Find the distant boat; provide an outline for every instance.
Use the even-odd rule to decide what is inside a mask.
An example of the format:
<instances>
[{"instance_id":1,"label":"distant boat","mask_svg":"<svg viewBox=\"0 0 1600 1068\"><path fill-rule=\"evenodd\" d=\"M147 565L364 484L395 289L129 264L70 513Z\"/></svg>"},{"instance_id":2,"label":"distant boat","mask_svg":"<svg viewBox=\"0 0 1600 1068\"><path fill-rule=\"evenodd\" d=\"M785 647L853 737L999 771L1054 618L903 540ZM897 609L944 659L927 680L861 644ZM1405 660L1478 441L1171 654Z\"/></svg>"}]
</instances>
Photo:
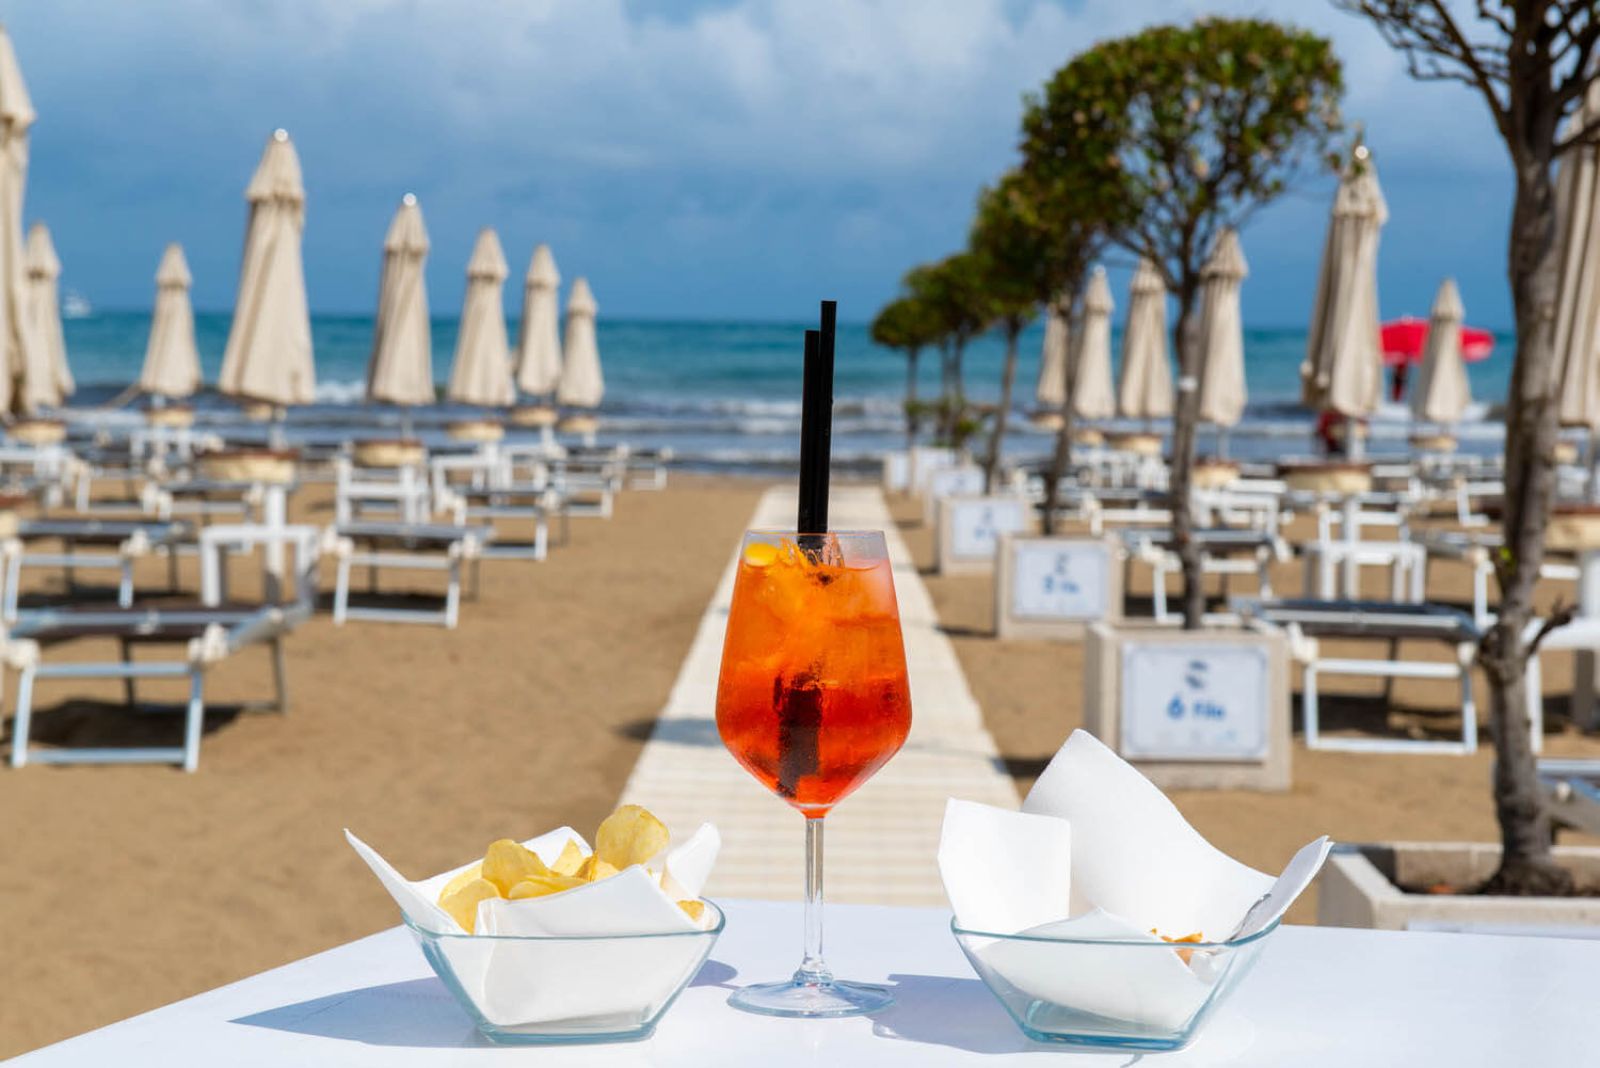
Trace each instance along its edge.
<instances>
[{"instance_id":1,"label":"distant boat","mask_svg":"<svg viewBox=\"0 0 1600 1068\"><path fill-rule=\"evenodd\" d=\"M82 319L92 317L94 308L85 296L74 290L69 290L63 295L61 311L64 318L69 319Z\"/></svg>"}]
</instances>

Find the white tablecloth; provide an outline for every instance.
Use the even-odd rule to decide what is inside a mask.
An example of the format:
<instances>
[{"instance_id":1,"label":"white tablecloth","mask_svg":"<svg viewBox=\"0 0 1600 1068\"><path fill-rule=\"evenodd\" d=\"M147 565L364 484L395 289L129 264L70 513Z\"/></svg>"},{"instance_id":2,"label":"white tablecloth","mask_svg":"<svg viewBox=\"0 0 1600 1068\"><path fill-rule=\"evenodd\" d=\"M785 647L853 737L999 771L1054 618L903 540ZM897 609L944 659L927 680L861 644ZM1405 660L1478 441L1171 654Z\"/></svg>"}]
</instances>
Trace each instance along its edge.
<instances>
[{"instance_id":1,"label":"white tablecloth","mask_svg":"<svg viewBox=\"0 0 1600 1068\"><path fill-rule=\"evenodd\" d=\"M390 930L27 1055L27 1066L346 1065L722 1066L991 1065L1048 1053L1055 1064L1122 1065L1130 1056L1072 1052L1027 1041L971 971L948 932L948 914L940 910L849 906L828 909L827 957L841 977L892 983L899 1001L877 1017L799 1022L747 1015L724 1004L731 988L789 974L799 953L800 909L791 903L729 902L727 929L707 965L648 1040L602 1046L498 1048L482 1039L430 971L407 931ZM1593 1003L1600 986L1600 942L1286 927L1275 933L1255 971L1199 1040L1186 1051L1147 1058L1160 1065L1354 1066L1600 1064Z\"/></svg>"}]
</instances>

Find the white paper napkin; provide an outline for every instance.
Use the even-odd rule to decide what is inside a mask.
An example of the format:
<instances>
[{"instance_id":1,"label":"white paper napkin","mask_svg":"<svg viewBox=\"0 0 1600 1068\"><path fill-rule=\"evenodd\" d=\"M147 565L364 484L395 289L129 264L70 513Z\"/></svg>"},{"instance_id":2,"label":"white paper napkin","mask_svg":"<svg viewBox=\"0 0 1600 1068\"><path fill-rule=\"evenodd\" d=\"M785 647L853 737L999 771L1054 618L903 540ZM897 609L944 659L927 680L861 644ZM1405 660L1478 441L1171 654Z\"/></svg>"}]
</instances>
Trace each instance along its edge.
<instances>
[{"instance_id":1,"label":"white paper napkin","mask_svg":"<svg viewBox=\"0 0 1600 1068\"><path fill-rule=\"evenodd\" d=\"M1018 812L953 800L949 805L938 859L958 925L971 931L1161 944L1160 934L1177 939L1198 932L1209 942L1255 934L1277 920L1314 878L1332 845L1324 836L1300 849L1277 879L1233 860L1206 841L1148 779L1086 731L1075 731L1048 765ZM995 940L980 950L986 962L1015 986L1034 997L1145 1026L1167 1029L1180 1027L1204 1004L1216 977L1212 960L1196 953L1187 964L1177 951L1146 951L1125 947Z\"/></svg>"}]
</instances>

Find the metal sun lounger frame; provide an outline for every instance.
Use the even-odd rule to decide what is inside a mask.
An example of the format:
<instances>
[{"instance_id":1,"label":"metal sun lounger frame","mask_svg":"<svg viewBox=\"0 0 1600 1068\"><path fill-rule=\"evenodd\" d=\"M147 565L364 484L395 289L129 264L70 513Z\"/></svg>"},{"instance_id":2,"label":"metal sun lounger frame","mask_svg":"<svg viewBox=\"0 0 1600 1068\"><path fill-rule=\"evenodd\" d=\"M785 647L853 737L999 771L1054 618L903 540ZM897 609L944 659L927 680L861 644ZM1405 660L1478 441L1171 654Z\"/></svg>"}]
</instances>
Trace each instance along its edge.
<instances>
[{"instance_id":1,"label":"metal sun lounger frame","mask_svg":"<svg viewBox=\"0 0 1600 1068\"><path fill-rule=\"evenodd\" d=\"M462 563L476 558L494 536L491 527L443 524L415 524L367 521L338 525L332 528L333 550L338 560L333 615L334 624L341 625L348 619L411 623L438 623L452 630L458 622ZM351 570L354 565L367 565L375 583L379 568L447 572L447 586L442 607L437 610L353 606L349 603Z\"/></svg>"},{"instance_id":2,"label":"metal sun lounger frame","mask_svg":"<svg viewBox=\"0 0 1600 1068\"><path fill-rule=\"evenodd\" d=\"M1552 759L1538 761L1539 786L1549 813L1558 823L1594 835L1600 835L1600 759Z\"/></svg>"},{"instance_id":3,"label":"metal sun lounger frame","mask_svg":"<svg viewBox=\"0 0 1600 1068\"><path fill-rule=\"evenodd\" d=\"M0 543L0 557L4 558L4 589L0 599L0 618L9 623L18 619L22 570L26 567L63 567L70 581L73 570L109 569L119 571L118 606L127 609L133 602L134 590L133 569L135 561L155 551L165 551L171 564L176 546L188 533L187 525L166 521L112 521L96 519L49 518L22 521L16 536ZM67 546L63 552L44 552L27 549L27 540L61 540ZM115 545L114 550L80 552L72 548L80 543L102 546Z\"/></svg>"},{"instance_id":4,"label":"metal sun lounger frame","mask_svg":"<svg viewBox=\"0 0 1600 1068\"><path fill-rule=\"evenodd\" d=\"M205 715L204 678L209 668L252 644L268 644L272 660L274 696L269 708L286 713L289 695L281 639L313 614L318 550L316 539L293 539L297 555L297 598L289 604L234 607L211 605L89 611L50 609L27 612L0 637L0 666L18 670L19 678L10 762L15 769L30 763L67 764L177 763L190 773L197 769ZM183 745L174 747L30 749L34 687L39 679L99 679L122 678L130 707L134 706L136 681L140 679L188 679ZM82 637L118 638L121 649L120 660L43 662L43 646L54 637L67 642ZM130 646L143 640L184 645L182 660L133 661Z\"/></svg>"},{"instance_id":5,"label":"metal sun lounger frame","mask_svg":"<svg viewBox=\"0 0 1600 1068\"><path fill-rule=\"evenodd\" d=\"M1477 749L1477 725L1471 671L1482 631L1467 613L1445 606L1425 604L1398 605L1385 602L1291 600L1273 602L1239 598L1234 602L1241 615L1254 625L1283 630L1289 641L1291 655L1304 669L1302 704L1306 747L1313 749L1387 753L1418 752L1469 754ZM1462 713L1460 741L1324 737L1320 732L1318 681L1323 674L1421 678L1457 678L1460 686ZM1453 646L1455 663L1322 656L1320 638L1363 638L1388 641L1391 645L1406 639L1436 639ZM1542 743L1542 720L1534 720L1532 737L1536 750Z\"/></svg>"},{"instance_id":6,"label":"metal sun lounger frame","mask_svg":"<svg viewBox=\"0 0 1600 1068\"><path fill-rule=\"evenodd\" d=\"M1291 558L1287 542L1277 535L1253 530L1203 529L1192 532L1200 548L1202 575L1256 575L1259 598L1270 600L1274 596L1270 575L1271 564ZM1136 559L1151 566L1154 619L1165 624L1181 621L1181 615L1169 611L1166 580L1169 575L1182 575L1182 563L1172 546L1172 531L1141 529L1119 530L1129 564ZM1206 620L1213 622L1233 622L1238 616L1230 613L1207 613Z\"/></svg>"}]
</instances>

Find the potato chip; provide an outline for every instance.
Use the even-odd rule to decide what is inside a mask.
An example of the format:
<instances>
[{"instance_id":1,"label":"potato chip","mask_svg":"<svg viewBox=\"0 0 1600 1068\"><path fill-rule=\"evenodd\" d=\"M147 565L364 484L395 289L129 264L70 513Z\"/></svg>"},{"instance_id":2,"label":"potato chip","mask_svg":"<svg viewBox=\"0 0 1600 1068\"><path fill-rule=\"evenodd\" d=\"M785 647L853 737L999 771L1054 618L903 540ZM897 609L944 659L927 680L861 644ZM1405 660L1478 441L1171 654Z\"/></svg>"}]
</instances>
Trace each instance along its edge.
<instances>
[{"instance_id":1,"label":"potato chip","mask_svg":"<svg viewBox=\"0 0 1600 1068\"><path fill-rule=\"evenodd\" d=\"M474 932L479 902L484 900L501 897L500 892L496 885L482 878L474 878L452 893L441 897L439 904L468 934Z\"/></svg>"},{"instance_id":2,"label":"potato chip","mask_svg":"<svg viewBox=\"0 0 1600 1068\"><path fill-rule=\"evenodd\" d=\"M705 911L705 905L703 901L697 900L682 900L677 902L679 908L687 914L689 918L697 923L701 921Z\"/></svg>"},{"instance_id":3,"label":"potato chip","mask_svg":"<svg viewBox=\"0 0 1600 1068\"><path fill-rule=\"evenodd\" d=\"M619 870L638 864L643 864L665 849L669 841L668 829L660 820L641 806L624 804L604 820L597 830L594 853Z\"/></svg>"},{"instance_id":4,"label":"potato chip","mask_svg":"<svg viewBox=\"0 0 1600 1068\"><path fill-rule=\"evenodd\" d=\"M585 859L577 840L569 838L555 862L551 866L551 870L557 874L570 876L575 874Z\"/></svg>"},{"instance_id":5,"label":"potato chip","mask_svg":"<svg viewBox=\"0 0 1600 1068\"><path fill-rule=\"evenodd\" d=\"M439 901L453 894L472 881L482 877L483 865L481 861L468 867L448 881L439 894Z\"/></svg>"},{"instance_id":6,"label":"potato chip","mask_svg":"<svg viewBox=\"0 0 1600 1068\"><path fill-rule=\"evenodd\" d=\"M577 877L588 882L593 882L609 877L618 873L618 869L597 855L593 855L585 859L576 873Z\"/></svg>"},{"instance_id":7,"label":"potato chip","mask_svg":"<svg viewBox=\"0 0 1600 1068\"><path fill-rule=\"evenodd\" d=\"M512 887L530 878L550 874L550 870L535 853L519 843L509 839L494 841L488 848L483 864L483 878L496 885L503 894L508 893Z\"/></svg>"},{"instance_id":8,"label":"potato chip","mask_svg":"<svg viewBox=\"0 0 1600 1068\"><path fill-rule=\"evenodd\" d=\"M520 900L550 895L585 885L585 880L572 876L551 873L543 875L534 876L515 885L507 895L510 900Z\"/></svg>"}]
</instances>

